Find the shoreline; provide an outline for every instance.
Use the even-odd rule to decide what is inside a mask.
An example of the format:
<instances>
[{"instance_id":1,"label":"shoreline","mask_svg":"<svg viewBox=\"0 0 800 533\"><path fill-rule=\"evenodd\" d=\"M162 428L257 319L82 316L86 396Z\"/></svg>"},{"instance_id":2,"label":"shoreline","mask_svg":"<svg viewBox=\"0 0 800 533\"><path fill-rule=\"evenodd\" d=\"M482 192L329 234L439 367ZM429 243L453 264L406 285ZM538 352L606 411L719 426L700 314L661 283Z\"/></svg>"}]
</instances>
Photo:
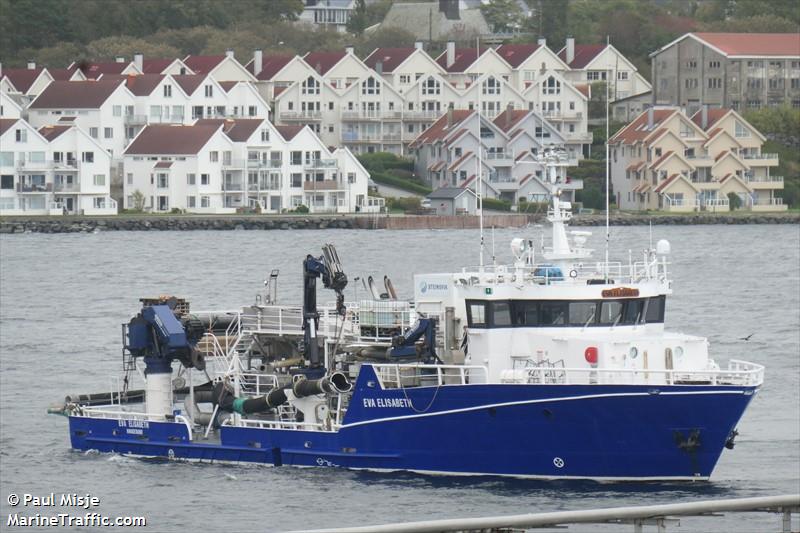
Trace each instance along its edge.
<instances>
[{"instance_id":1,"label":"shoreline","mask_svg":"<svg viewBox=\"0 0 800 533\"><path fill-rule=\"evenodd\" d=\"M479 227L479 218L475 216L385 215L221 215L134 216L119 215L106 217L69 216L65 217L0 217L0 234L39 233L86 233L100 231L187 231L210 230L224 231L243 230L354 229L374 230L379 229L399 230L412 229L475 229ZM615 226L659 225L764 224L800 224L800 213L726 214L704 214L658 215L617 213L610 216L609 224ZM484 215L484 227L511 228L546 222L544 214L495 214ZM603 226L606 222L603 214L576 215L571 221L571 226Z\"/></svg>"}]
</instances>

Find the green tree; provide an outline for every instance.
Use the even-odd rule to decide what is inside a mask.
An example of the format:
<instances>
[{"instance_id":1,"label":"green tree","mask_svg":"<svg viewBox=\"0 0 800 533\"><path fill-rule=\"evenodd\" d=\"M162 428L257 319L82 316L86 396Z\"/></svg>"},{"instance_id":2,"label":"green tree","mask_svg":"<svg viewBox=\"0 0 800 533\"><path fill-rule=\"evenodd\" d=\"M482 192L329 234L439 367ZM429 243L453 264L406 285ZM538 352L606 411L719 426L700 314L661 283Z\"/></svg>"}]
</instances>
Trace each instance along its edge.
<instances>
[{"instance_id":1,"label":"green tree","mask_svg":"<svg viewBox=\"0 0 800 533\"><path fill-rule=\"evenodd\" d=\"M568 13L570 6L570 0L537 0L531 2L531 7L534 13L523 25L526 32L534 34L546 38L552 48L560 48L559 42L563 44L568 34Z\"/></svg>"},{"instance_id":2,"label":"green tree","mask_svg":"<svg viewBox=\"0 0 800 533\"><path fill-rule=\"evenodd\" d=\"M495 32L508 32L519 29L522 25L523 13L519 6L515 0L490 0L489 2L481 5L480 9L487 22Z\"/></svg>"},{"instance_id":3,"label":"green tree","mask_svg":"<svg viewBox=\"0 0 800 533\"><path fill-rule=\"evenodd\" d=\"M705 25L705 29L710 31L744 33L796 33L798 30L798 25L793 21L773 13L762 14L741 18L721 20L709 23Z\"/></svg>"},{"instance_id":4,"label":"green tree","mask_svg":"<svg viewBox=\"0 0 800 533\"><path fill-rule=\"evenodd\" d=\"M351 13L347 23L347 31L358 36L362 35L368 24L368 14L365 0L356 0L355 8Z\"/></svg>"}]
</instances>

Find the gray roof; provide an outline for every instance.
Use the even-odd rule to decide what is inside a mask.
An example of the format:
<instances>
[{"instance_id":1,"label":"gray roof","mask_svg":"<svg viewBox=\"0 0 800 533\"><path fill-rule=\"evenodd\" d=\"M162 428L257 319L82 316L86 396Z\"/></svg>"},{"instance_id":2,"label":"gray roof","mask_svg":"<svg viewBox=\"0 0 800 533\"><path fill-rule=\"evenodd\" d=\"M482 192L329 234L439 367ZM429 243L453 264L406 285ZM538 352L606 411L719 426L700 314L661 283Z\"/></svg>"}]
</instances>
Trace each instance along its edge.
<instances>
[{"instance_id":1,"label":"gray roof","mask_svg":"<svg viewBox=\"0 0 800 533\"><path fill-rule=\"evenodd\" d=\"M454 199L464 193L474 193L471 189L455 187L444 187L434 191L426 196L426 198L433 199Z\"/></svg>"},{"instance_id":2,"label":"gray roof","mask_svg":"<svg viewBox=\"0 0 800 533\"><path fill-rule=\"evenodd\" d=\"M449 19L440 11L438 2L413 2L411 3L393 3L380 26L381 28L396 27L403 29L411 33L419 40L441 40L445 38L460 38L490 34L491 30L479 9L460 9L458 21Z\"/></svg>"}]
</instances>

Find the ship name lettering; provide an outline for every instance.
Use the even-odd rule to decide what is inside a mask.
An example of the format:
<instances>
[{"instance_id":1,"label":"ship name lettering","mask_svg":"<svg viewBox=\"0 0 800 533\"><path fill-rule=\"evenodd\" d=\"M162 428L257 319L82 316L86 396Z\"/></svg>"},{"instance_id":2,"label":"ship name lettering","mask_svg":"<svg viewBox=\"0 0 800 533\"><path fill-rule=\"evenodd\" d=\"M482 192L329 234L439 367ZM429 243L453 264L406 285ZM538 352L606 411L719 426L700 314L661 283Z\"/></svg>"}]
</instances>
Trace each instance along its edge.
<instances>
[{"instance_id":1,"label":"ship name lettering","mask_svg":"<svg viewBox=\"0 0 800 533\"><path fill-rule=\"evenodd\" d=\"M409 399L401 398L379 398L375 399L371 398L364 398L363 403L364 407L371 408L377 407L380 408L397 408L410 407Z\"/></svg>"}]
</instances>

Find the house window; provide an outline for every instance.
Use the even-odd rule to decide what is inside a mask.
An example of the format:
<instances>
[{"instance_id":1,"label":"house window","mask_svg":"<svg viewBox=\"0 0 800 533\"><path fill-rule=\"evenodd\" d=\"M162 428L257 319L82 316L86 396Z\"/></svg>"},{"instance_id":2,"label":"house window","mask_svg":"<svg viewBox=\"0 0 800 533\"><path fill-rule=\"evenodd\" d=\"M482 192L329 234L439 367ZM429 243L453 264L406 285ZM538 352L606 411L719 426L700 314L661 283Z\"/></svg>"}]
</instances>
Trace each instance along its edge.
<instances>
[{"instance_id":1,"label":"house window","mask_svg":"<svg viewBox=\"0 0 800 533\"><path fill-rule=\"evenodd\" d=\"M0 189L6 190L10 190L14 188L14 175L2 175L0 178Z\"/></svg>"},{"instance_id":2,"label":"house window","mask_svg":"<svg viewBox=\"0 0 800 533\"><path fill-rule=\"evenodd\" d=\"M257 107L255 106L248 106L248 115L252 117L257 115Z\"/></svg>"},{"instance_id":3,"label":"house window","mask_svg":"<svg viewBox=\"0 0 800 533\"><path fill-rule=\"evenodd\" d=\"M500 95L500 81L493 77L490 77L484 81L482 87L482 91L484 95Z\"/></svg>"},{"instance_id":4,"label":"house window","mask_svg":"<svg viewBox=\"0 0 800 533\"><path fill-rule=\"evenodd\" d=\"M210 151L209 154L210 158L210 162L218 162L219 155L218 151Z\"/></svg>"},{"instance_id":5,"label":"house window","mask_svg":"<svg viewBox=\"0 0 800 533\"><path fill-rule=\"evenodd\" d=\"M104 138L108 139L112 139L113 137L113 128L107 127L105 128L104 129Z\"/></svg>"},{"instance_id":6,"label":"house window","mask_svg":"<svg viewBox=\"0 0 800 533\"><path fill-rule=\"evenodd\" d=\"M300 173L292 173L291 176L291 187L296 188L302 187L302 174Z\"/></svg>"},{"instance_id":7,"label":"house window","mask_svg":"<svg viewBox=\"0 0 800 533\"><path fill-rule=\"evenodd\" d=\"M542 86L542 90L543 94L560 94L560 88L561 86L560 81L556 80L554 76L550 76L545 81Z\"/></svg>"},{"instance_id":8,"label":"house window","mask_svg":"<svg viewBox=\"0 0 800 533\"><path fill-rule=\"evenodd\" d=\"M209 97L207 98L213 97L213 86L210 84L208 84L204 86L204 91L205 97Z\"/></svg>"},{"instance_id":9,"label":"house window","mask_svg":"<svg viewBox=\"0 0 800 533\"><path fill-rule=\"evenodd\" d=\"M103 174L95 174L93 177L93 182L94 186L105 186L105 175Z\"/></svg>"},{"instance_id":10,"label":"house window","mask_svg":"<svg viewBox=\"0 0 800 533\"><path fill-rule=\"evenodd\" d=\"M714 89L718 89L722 87L722 79L720 78L708 78L708 88Z\"/></svg>"},{"instance_id":11,"label":"house window","mask_svg":"<svg viewBox=\"0 0 800 533\"><path fill-rule=\"evenodd\" d=\"M128 185L132 185L133 183L133 173L127 173L127 183Z\"/></svg>"},{"instance_id":12,"label":"house window","mask_svg":"<svg viewBox=\"0 0 800 533\"><path fill-rule=\"evenodd\" d=\"M201 196L201 206L202 208L206 208L210 207L210 197L208 196Z\"/></svg>"},{"instance_id":13,"label":"house window","mask_svg":"<svg viewBox=\"0 0 800 533\"><path fill-rule=\"evenodd\" d=\"M269 134L269 130L267 129L262 129L261 132L261 141L264 142L269 142L270 139Z\"/></svg>"},{"instance_id":14,"label":"house window","mask_svg":"<svg viewBox=\"0 0 800 533\"><path fill-rule=\"evenodd\" d=\"M740 138L749 137L750 133L749 129L744 126L741 122L735 120L735 137Z\"/></svg>"},{"instance_id":15,"label":"house window","mask_svg":"<svg viewBox=\"0 0 800 533\"><path fill-rule=\"evenodd\" d=\"M709 61L709 68L712 69L719 69L721 65L719 60L713 60L711 61Z\"/></svg>"},{"instance_id":16,"label":"house window","mask_svg":"<svg viewBox=\"0 0 800 533\"><path fill-rule=\"evenodd\" d=\"M380 86L378 81L374 77L370 77L362 82L362 95L380 95Z\"/></svg>"},{"instance_id":17,"label":"house window","mask_svg":"<svg viewBox=\"0 0 800 533\"><path fill-rule=\"evenodd\" d=\"M15 132L15 136L16 142L26 142L27 140L27 131L23 129L17 129Z\"/></svg>"},{"instance_id":18,"label":"house window","mask_svg":"<svg viewBox=\"0 0 800 533\"><path fill-rule=\"evenodd\" d=\"M629 72L627 71L618 71L617 74L617 80L624 81L628 80L629 78Z\"/></svg>"},{"instance_id":19,"label":"house window","mask_svg":"<svg viewBox=\"0 0 800 533\"><path fill-rule=\"evenodd\" d=\"M92 152L82 152L82 162L87 163L93 163L94 161L94 153Z\"/></svg>"},{"instance_id":20,"label":"house window","mask_svg":"<svg viewBox=\"0 0 800 533\"><path fill-rule=\"evenodd\" d=\"M349 184L353 184L356 183L356 173L354 172L348 172L347 176L348 182Z\"/></svg>"},{"instance_id":21,"label":"house window","mask_svg":"<svg viewBox=\"0 0 800 533\"><path fill-rule=\"evenodd\" d=\"M116 105L112 106L112 112L114 117L121 117L122 115L122 106L120 105Z\"/></svg>"},{"instance_id":22,"label":"house window","mask_svg":"<svg viewBox=\"0 0 800 533\"><path fill-rule=\"evenodd\" d=\"M195 208L196 206L196 197L194 196L187 196L186 198L186 202L187 208Z\"/></svg>"},{"instance_id":23,"label":"house window","mask_svg":"<svg viewBox=\"0 0 800 533\"><path fill-rule=\"evenodd\" d=\"M201 174L201 185L209 185L210 181L210 175L208 174Z\"/></svg>"},{"instance_id":24,"label":"house window","mask_svg":"<svg viewBox=\"0 0 800 533\"><path fill-rule=\"evenodd\" d=\"M410 83L410 75L400 75L400 83L402 84L406 84Z\"/></svg>"},{"instance_id":25,"label":"house window","mask_svg":"<svg viewBox=\"0 0 800 533\"><path fill-rule=\"evenodd\" d=\"M293 165L301 165L302 163L302 152L300 151L291 151L290 156L290 164Z\"/></svg>"},{"instance_id":26,"label":"house window","mask_svg":"<svg viewBox=\"0 0 800 533\"><path fill-rule=\"evenodd\" d=\"M90 137L97 139L98 137L98 128L96 127L90 127L89 130Z\"/></svg>"},{"instance_id":27,"label":"house window","mask_svg":"<svg viewBox=\"0 0 800 533\"><path fill-rule=\"evenodd\" d=\"M440 95L440 83L433 77L429 77L422 83L422 95Z\"/></svg>"},{"instance_id":28,"label":"house window","mask_svg":"<svg viewBox=\"0 0 800 533\"><path fill-rule=\"evenodd\" d=\"M301 86L301 94L312 94L316 95L320 94L320 84L313 76L309 76L306 80L304 80Z\"/></svg>"},{"instance_id":29,"label":"house window","mask_svg":"<svg viewBox=\"0 0 800 533\"><path fill-rule=\"evenodd\" d=\"M168 84L163 86L163 96L169 99L172 95L172 89L171 85Z\"/></svg>"},{"instance_id":30,"label":"house window","mask_svg":"<svg viewBox=\"0 0 800 533\"><path fill-rule=\"evenodd\" d=\"M196 181L196 175L193 173L188 173L187 176L187 184L190 185L195 185Z\"/></svg>"}]
</instances>

